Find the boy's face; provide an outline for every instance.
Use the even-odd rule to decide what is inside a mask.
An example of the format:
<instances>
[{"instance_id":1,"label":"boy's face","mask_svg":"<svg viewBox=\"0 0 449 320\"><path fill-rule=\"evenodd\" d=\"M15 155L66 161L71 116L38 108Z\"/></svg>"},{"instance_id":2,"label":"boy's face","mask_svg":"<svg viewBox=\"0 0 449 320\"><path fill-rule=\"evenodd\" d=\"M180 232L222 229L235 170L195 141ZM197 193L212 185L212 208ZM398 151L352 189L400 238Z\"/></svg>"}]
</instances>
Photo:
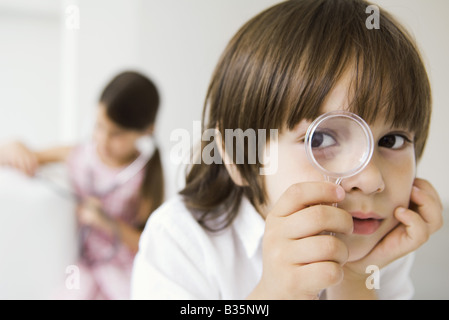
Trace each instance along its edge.
<instances>
[{"instance_id":1,"label":"boy's face","mask_svg":"<svg viewBox=\"0 0 449 320\"><path fill-rule=\"evenodd\" d=\"M346 198L337 205L348 212L353 216L354 228L353 235L336 235L347 244L349 251L349 261L357 260L363 257L393 228L399 223L392 214L398 206L408 207L412 186L415 176L415 156L413 143L414 135L408 129L392 127L382 119L378 119L375 123L370 125L374 140L374 151L372 159L365 169L358 174L342 180L341 185L346 190ZM268 196L268 201L263 213L267 212L289 186L295 183L311 181L323 181L324 177L307 159L304 144L304 137L310 122L302 121L291 131L285 131L279 135L278 144L278 169L275 174L265 176L265 183ZM348 77L339 82L337 86L331 91L323 106L323 112L348 109Z\"/></svg>"}]
</instances>

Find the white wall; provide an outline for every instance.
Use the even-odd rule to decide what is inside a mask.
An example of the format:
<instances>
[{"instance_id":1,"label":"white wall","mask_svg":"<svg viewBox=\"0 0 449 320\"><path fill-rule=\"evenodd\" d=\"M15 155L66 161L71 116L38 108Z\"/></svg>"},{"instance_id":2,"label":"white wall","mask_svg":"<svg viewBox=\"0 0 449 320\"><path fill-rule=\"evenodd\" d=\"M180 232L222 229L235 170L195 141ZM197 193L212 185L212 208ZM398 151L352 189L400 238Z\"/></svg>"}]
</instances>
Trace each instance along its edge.
<instances>
[{"instance_id":1,"label":"white wall","mask_svg":"<svg viewBox=\"0 0 449 320\"><path fill-rule=\"evenodd\" d=\"M44 140L48 142L53 141L56 133L58 116L60 63L60 20L57 8L53 5L46 5L40 8L26 6L24 2L2 1L0 3L0 140L8 137L12 137L25 139L34 144Z\"/></svg>"}]
</instances>

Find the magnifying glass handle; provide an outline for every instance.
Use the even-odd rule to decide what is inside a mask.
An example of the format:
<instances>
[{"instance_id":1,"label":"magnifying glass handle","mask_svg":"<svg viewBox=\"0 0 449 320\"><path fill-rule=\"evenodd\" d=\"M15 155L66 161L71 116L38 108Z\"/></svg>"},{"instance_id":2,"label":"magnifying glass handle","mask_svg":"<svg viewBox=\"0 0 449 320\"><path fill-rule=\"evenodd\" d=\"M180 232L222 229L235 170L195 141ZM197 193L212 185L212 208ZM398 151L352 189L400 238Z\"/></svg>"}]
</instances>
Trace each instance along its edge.
<instances>
[{"instance_id":1,"label":"magnifying glass handle","mask_svg":"<svg viewBox=\"0 0 449 320\"><path fill-rule=\"evenodd\" d=\"M342 180L342 178L338 177L340 178L330 177L325 175L326 182L327 181L332 182L336 184L336 185L340 185L340 184ZM333 208L334 207L338 207L338 204L336 203L332 203ZM329 232L329 235L335 236L335 233L333 232Z\"/></svg>"},{"instance_id":2,"label":"magnifying glass handle","mask_svg":"<svg viewBox=\"0 0 449 320\"><path fill-rule=\"evenodd\" d=\"M342 178L340 177L336 178L338 177L332 177L325 175L324 176L326 181L334 183L337 185L341 185L340 184L342 180Z\"/></svg>"}]
</instances>

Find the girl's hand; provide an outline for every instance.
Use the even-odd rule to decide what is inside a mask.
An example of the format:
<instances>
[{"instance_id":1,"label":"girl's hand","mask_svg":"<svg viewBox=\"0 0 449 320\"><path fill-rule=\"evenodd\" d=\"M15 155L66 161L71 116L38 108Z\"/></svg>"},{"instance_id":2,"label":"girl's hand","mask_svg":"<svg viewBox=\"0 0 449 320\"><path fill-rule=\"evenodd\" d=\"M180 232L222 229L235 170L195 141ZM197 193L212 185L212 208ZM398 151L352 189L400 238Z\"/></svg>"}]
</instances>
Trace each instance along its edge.
<instances>
[{"instance_id":1,"label":"girl's hand","mask_svg":"<svg viewBox=\"0 0 449 320\"><path fill-rule=\"evenodd\" d=\"M415 179L411 194L410 204L410 208L397 208L393 214L400 223L382 239L368 255L361 260L349 263L344 267L348 269L348 274L357 275L361 275L366 278L365 268L369 265L375 265L381 268L403 256L417 249L428 240L430 235L439 229L443 224L442 214L443 208L442 204L437 192L428 181L421 179Z\"/></svg>"},{"instance_id":2,"label":"girl's hand","mask_svg":"<svg viewBox=\"0 0 449 320\"><path fill-rule=\"evenodd\" d=\"M77 211L80 224L93 227L105 231L114 232L114 220L105 214L102 209L101 203L99 199L93 197L89 197L83 201L83 203L79 206Z\"/></svg>"},{"instance_id":3,"label":"girl's hand","mask_svg":"<svg viewBox=\"0 0 449 320\"><path fill-rule=\"evenodd\" d=\"M322 232L331 232L348 234L352 233L353 227L352 217L349 213L330 204L343 200L345 192L341 187L327 182L308 182L293 185L287 190L283 194L266 217L266 224L263 242L263 271L261 280L248 299L316 299L320 291L341 281L343 276L343 270L342 266L348 258L348 251L346 245L336 237Z\"/></svg>"},{"instance_id":4,"label":"girl's hand","mask_svg":"<svg viewBox=\"0 0 449 320\"><path fill-rule=\"evenodd\" d=\"M34 175L39 166L39 162L36 153L32 151L22 143L18 141L13 141L0 146L0 165L10 166L17 169L21 171L30 177Z\"/></svg>"}]
</instances>

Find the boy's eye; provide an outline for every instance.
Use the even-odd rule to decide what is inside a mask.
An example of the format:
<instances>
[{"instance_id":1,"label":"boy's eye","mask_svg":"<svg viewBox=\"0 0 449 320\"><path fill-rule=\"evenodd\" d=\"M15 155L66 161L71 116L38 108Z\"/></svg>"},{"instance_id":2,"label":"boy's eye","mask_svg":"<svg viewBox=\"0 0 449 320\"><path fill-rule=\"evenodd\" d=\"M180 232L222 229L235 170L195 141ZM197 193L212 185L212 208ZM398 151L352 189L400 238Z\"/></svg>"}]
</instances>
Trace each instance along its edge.
<instances>
[{"instance_id":1,"label":"boy's eye","mask_svg":"<svg viewBox=\"0 0 449 320\"><path fill-rule=\"evenodd\" d=\"M407 142L411 142L410 139L409 139L402 135L398 134L390 134L383 137L379 140L378 145L381 147L387 148L395 150L397 149L401 149L406 143Z\"/></svg>"},{"instance_id":2,"label":"boy's eye","mask_svg":"<svg viewBox=\"0 0 449 320\"><path fill-rule=\"evenodd\" d=\"M329 134L322 132L315 132L312 138L312 148L325 148L330 147L336 144L336 140Z\"/></svg>"}]
</instances>

